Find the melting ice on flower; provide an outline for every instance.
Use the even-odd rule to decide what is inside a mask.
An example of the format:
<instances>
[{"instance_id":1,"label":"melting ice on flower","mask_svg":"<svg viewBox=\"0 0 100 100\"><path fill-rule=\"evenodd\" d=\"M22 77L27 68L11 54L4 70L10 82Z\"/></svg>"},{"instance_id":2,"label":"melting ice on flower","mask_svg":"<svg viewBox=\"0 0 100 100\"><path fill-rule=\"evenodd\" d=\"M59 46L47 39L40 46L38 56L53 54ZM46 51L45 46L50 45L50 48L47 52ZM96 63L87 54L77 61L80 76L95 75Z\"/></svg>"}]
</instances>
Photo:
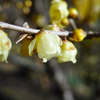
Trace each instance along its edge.
<instances>
[{"instance_id":1,"label":"melting ice on flower","mask_svg":"<svg viewBox=\"0 0 100 100\"><path fill-rule=\"evenodd\" d=\"M36 50L40 59L43 59L43 62L47 62L49 60L54 57L56 57L60 55L61 55L61 50L60 46L62 45L62 41L59 36L55 35L57 34L49 33L44 31L40 31L35 37L35 39L32 39L34 40L30 43L29 48L29 53L30 57Z\"/></svg>"},{"instance_id":2,"label":"melting ice on flower","mask_svg":"<svg viewBox=\"0 0 100 100\"><path fill-rule=\"evenodd\" d=\"M6 61L7 63L7 58L9 53L9 49L10 50L12 45L10 40L5 33L5 31L4 33L1 29L0 32L0 60L1 62Z\"/></svg>"}]
</instances>

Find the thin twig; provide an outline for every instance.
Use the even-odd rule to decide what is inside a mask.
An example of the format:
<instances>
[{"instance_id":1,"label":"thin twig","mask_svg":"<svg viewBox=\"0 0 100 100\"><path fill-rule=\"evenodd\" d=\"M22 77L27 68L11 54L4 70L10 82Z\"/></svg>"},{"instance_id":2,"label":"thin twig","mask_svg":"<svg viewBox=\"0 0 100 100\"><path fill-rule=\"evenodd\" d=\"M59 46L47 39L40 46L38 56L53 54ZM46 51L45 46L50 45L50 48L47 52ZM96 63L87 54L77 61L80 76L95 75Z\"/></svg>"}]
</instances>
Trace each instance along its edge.
<instances>
[{"instance_id":1,"label":"thin twig","mask_svg":"<svg viewBox=\"0 0 100 100\"><path fill-rule=\"evenodd\" d=\"M73 28L73 29L77 29L77 27L73 19L71 18L69 18L69 21L71 25Z\"/></svg>"},{"instance_id":2,"label":"thin twig","mask_svg":"<svg viewBox=\"0 0 100 100\"><path fill-rule=\"evenodd\" d=\"M17 31L30 34L36 34L41 30L36 29L26 28L23 27L10 24L0 21L0 28L3 28ZM55 31L45 30L44 31L56 34L60 36L69 36L67 35L72 34L72 31L58 31L60 32ZM94 37L100 37L100 32L99 32L85 31L86 35L86 38L84 39L90 39ZM76 26L76 28L77 28L77 27Z\"/></svg>"},{"instance_id":3,"label":"thin twig","mask_svg":"<svg viewBox=\"0 0 100 100\"><path fill-rule=\"evenodd\" d=\"M85 39L91 39L95 37L98 38L100 37L100 32L87 31L86 33L85 31L86 35Z\"/></svg>"},{"instance_id":4,"label":"thin twig","mask_svg":"<svg viewBox=\"0 0 100 100\"><path fill-rule=\"evenodd\" d=\"M3 22L0 21L0 28L11 29L12 30L19 31L24 33L35 34L39 32L41 30L36 29L26 28L19 26L14 25ZM44 30L44 31L57 34L57 35L62 36L68 36L69 32L67 31L63 32L59 32L47 30Z\"/></svg>"}]
</instances>

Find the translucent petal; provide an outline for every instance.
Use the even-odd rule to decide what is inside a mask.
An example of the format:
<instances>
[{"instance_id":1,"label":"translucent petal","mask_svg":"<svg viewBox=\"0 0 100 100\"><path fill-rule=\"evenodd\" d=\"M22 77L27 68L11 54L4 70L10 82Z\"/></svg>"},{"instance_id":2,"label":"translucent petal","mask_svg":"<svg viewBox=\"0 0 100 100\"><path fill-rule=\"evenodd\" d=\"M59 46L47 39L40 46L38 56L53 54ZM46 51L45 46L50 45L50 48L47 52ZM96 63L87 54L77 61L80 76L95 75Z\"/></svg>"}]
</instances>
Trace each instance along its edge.
<instances>
[{"instance_id":1,"label":"translucent petal","mask_svg":"<svg viewBox=\"0 0 100 100\"><path fill-rule=\"evenodd\" d=\"M36 45L37 37L35 37L32 41L29 46L29 54L30 56L36 52Z\"/></svg>"},{"instance_id":2,"label":"translucent petal","mask_svg":"<svg viewBox=\"0 0 100 100\"><path fill-rule=\"evenodd\" d=\"M60 56L58 56L58 62L62 62L73 61L71 62L76 63L76 58L75 58L77 53L77 49L75 47L72 43L68 41L64 41L62 47L61 45L62 55Z\"/></svg>"},{"instance_id":3,"label":"translucent petal","mask_svg":"<svg viewBox=\"0 0 100 100\"><path fill-rule=\"evenodd\" d=\"M67 17L69 12L68 13L67 4L65 1L62 1L55 3L51 5L50 12L51 23L53 21L58 21L62 19L63 18ZM55 12L56 12L56 13L55 14Z\"/></svg>"},{"instance_id":4,"label":"translucent petal","mask_svg":"<svg viewBox=\"0 0 100 100\"><path fill-rule=\"evenodd\" d=\"M57 35L53 33L48 34L50 35L53 40L54 41L55 41L61 46L63 44L61 38ZM53 25L49 25L46 27L43 28L46 30L51 30L56 31L60 31L60 29L54 22Z\"/></svg>"},{"instance_id":5,"label":"translucent petal","mask_svg":"<svg viewBox=\"0 0 100 100\"><path fill-rule=\"evenodd\" d=\"M54 40L54 37L49 33L45 33L47 34L43 33L39 35L37 39L37 51L39 58L43 59L44 62L45 60L45 62L52 58L52 57L56 57L60 55L61 55L61 50L59 44L57 43L58 39L56 42L56 39L58 37L54 36L56 37Z\"/></svg>"},{"instance_id":6,"label":"translucent petal","mask_svg":"<svg viewBox=\"0 0 100 100\"><path fill-rule=\"evenodd\" d=\"M63 44L61 39L58 35L51 33L50 35L53 40L54 41L55 41L61 46Z\"/></svg>"},{"instance_id":7,"label":"translucent petal","mask_svg":"<svg viewBox=\"0 0 100 100\"><path fill-rule=\"evenodd\" d=\"M10 48L11 50L12 45L10 40L7 36L6 33L1 30L0 31L0 60L1 62L6 61L7 63L7 59L9 52Z\"/></svg>"}]
</instances>

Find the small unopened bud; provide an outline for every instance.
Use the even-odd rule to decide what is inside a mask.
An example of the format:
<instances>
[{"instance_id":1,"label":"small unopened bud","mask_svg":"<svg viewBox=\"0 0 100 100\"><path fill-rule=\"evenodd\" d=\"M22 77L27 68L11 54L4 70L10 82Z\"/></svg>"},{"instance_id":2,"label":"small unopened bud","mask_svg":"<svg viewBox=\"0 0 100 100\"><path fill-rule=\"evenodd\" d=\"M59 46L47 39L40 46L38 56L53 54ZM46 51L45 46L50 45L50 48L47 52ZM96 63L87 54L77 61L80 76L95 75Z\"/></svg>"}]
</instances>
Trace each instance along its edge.
<instances>
[{"instance_id":1,"label":"small unopened bud","mask_svg":"<svg viewBox=\"0 0 100 100\"><path fill-rule=\"evenodd\" d=\"M63 25L69 25L69 21L68 18L63 18L61 22Z\"/></svg>"},{"instance_id":2,"label":"small unopened bud","mask_svg":"<svg viewBox=\"0 0 100 100\"><path fill-rule=\"evenodd\" d=\"M78 13L77 9L73 8L70 8L69 11L69 17L73 18L77 18L78 14Z\"/></svg>"},{"instance_id":3,"label":"small unopened bud","mask_svg":"<svg viewBox=\"0 0 100 100\"><path fill-rule=\"evenodd\" d=\"M79 42L83 40L85 37L85 32L81 29L75 29L73 32L72 37L75 42Z\"/></svg>"}]
</instances>

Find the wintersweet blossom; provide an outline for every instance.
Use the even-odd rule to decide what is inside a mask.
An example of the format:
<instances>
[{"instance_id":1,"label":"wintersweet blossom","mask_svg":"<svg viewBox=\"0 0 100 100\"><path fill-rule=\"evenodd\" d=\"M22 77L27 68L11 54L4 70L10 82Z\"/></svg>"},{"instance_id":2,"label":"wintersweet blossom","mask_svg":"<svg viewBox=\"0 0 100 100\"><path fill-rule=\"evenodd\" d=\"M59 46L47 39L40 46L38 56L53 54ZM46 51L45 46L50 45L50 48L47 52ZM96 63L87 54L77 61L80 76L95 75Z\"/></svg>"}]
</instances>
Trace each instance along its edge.
<instances>
[{"instance_id":1,"label":"wintersweet blossom","mask_svg":"<svg viewBox=\"0 0 100 100\"><path fill-rule=\"evenodd\" d=\"M6 61L7 62L8 55L9 53L10 48L11 50L12 45L10 40L7 36L5 32L3 32L0 28L0 60L1 62Z\"/></svg>"},{"instance_id":2,"label":"wintersweet blossom","mask_svg":"<svg viewBox=\"0 0 100 100\"><path fill-rule=\"evenodd\" d=\"M54 57L56 57L60 55L61 55L61 50L60 46L62 45L62 41L58 35L51 33L46 32L42 30L42 31L39 32L32 41L29 46L29 54L30 56L36 52L37 52L40 59L43 59L43 62L47 62L49 60Z\"/></svg>"},{"instance_id":3,"label":"wintersweet blossom","mask_svg":"<svg viewBox=\"0 0 100 100\"><path fill-rule=\"evenodd\" d=\"M58 56L58 62L62 62L73 61L71 62L76 63L76 60L77 50L73 44L74 43L70 42L67 40L68 41L63 41L63 45L61 47L62 55Z\"/></svg>"},{"instance_id":4,"label":"wintersweet blossom","mask_svg":"<svg viewBox=\"0 0 100 100\"><path fill-rule=\"evenodd\" d=\"M68 8L67 2L60 0L57 1L51 4L50 11L49 11L51 22L52 23L56 23L60 28L61 26L61 28L65 26L62 24L62 21L63 19L68 17L69 12L67 6Z\"/></svg>"}]
</instances>

